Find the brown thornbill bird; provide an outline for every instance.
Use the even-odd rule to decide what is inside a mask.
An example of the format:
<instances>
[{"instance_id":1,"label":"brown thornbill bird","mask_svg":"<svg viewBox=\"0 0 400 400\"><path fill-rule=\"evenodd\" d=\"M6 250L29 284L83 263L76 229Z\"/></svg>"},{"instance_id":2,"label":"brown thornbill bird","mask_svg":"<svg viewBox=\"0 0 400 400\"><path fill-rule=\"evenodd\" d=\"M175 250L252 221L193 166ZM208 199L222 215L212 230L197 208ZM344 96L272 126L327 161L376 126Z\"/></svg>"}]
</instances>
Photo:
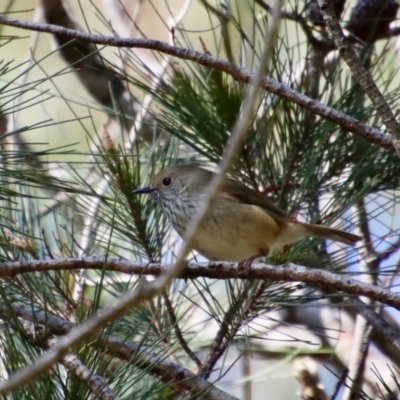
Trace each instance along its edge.
<instances>
[{"instance_id":1,"label":"brown thornbill bird","mask_svg":"<svg viewBox=\"0 0 400 400\"><path fill-rule=\"evenodd\" d=\"M193 241L193 248L210 260L240 262L269 254L306 237L314 237L331 240L353 246L361 237L344 231L319 225L304 223L290 219L273 203L263 195L233 179L227 178L216 198L215 202L203 221L197 228ZM181 165L165 169L150 179L150 186L132 191L136 194L150 194L167 214L172 225L179 235L184 239L185 232L206 194L207 188L214 176L213 172L196 166L186 165Z\"/></svg>"}]
</instances>

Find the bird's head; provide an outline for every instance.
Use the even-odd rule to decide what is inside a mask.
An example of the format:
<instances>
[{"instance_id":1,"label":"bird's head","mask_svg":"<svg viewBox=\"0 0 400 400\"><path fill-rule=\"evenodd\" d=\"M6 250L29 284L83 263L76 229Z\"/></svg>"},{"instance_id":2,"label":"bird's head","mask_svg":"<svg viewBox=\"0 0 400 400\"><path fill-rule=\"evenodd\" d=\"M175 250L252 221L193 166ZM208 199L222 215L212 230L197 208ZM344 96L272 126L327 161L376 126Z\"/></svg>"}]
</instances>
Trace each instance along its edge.
<instances>
[{"instance_id":1,"label":"bird's head","mask_svg":"<svg viewBox=\"0 0 400 400\"><path fill-rule=\"evenodd\" d=\"M150 179L150 183L148 187L140 188L133 191L133 194L150 194L155 200L163 205L167 202L175 202L178 200L195 199L200 200L212 178L213 174L212 172L199 167L187 165L181 165L165 169L161 171Z\"/></svg>"}]
</instances>

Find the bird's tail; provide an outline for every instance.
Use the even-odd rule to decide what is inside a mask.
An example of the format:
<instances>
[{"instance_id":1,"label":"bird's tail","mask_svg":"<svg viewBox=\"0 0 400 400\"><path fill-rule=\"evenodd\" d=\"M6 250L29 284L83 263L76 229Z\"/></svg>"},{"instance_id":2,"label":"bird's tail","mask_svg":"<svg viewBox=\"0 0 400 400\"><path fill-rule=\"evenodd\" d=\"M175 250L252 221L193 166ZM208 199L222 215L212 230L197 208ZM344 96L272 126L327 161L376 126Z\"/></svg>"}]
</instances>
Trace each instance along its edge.
<instances>
[{"instance_id":1,"label":"bird's tail","mask_svg":"<svg viewBox=\"0 0 400 400\"><path fill-rule=\"evenodd\" d=\"M360 241L363 237L344 231L340 230L319 225L310 224L306 223L301 223L305 229L307 236L315 237L324 239L328 239L334 241L354 246L356 242Z\"/></svg>"}]
</instances>

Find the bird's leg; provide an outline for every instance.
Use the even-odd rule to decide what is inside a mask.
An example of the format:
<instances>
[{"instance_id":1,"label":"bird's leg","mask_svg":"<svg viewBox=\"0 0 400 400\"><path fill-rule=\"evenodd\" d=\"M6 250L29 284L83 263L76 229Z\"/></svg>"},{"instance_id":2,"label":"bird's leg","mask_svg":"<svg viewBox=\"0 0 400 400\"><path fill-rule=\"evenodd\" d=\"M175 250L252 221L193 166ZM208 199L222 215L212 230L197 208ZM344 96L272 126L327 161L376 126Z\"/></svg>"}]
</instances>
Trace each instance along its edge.
<instances>
[{"instance_id":1,"label":"bird's leg","mask_svg":"<svg viewBox=\"0 0 400 400\"><path fill-rule=\"evenodd\" d=\"M297 218L299 214L299 209L297 210L292 214L294 215L289 216L289 219L293 221L297 221Z\"/></svg>"},{"instance_id":2,"label":"bird's leg","mask_svg":"<svg viewBox=\"0 0 400 400\"><path fill-rule=\"evenodd\" d=\"M259 255L257 255L252 257L251 257L241 261L238 265L238 268L240 272L244 272L248 273L251 269L252 264L255 259L259 257Z\"/></svg>"},{"instance_id":3,"label":"bird's leg","mask_svg":"<svg viewBox=\"0 0 400 400\"><path fill-rule=\"evenodd\" d=\"M252 264L255 259L262 257L267 257L269 253L269 249L259 249L260 252L254 256L253 256L242 261L238 264L238 267L239 271L244 271L247 273L249 273L251 269Z\"/></svg>"}]
</instances>

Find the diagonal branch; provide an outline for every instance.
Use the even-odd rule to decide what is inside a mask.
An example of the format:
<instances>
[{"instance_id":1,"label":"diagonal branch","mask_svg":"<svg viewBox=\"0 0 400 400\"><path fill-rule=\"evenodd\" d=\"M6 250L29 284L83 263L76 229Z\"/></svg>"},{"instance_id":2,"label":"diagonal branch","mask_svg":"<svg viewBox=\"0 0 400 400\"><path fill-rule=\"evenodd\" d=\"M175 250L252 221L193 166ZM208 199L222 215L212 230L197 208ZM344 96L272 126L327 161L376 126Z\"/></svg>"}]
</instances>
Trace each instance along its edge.
<instances>
[{"instance_id":1,"label":"diagonal branch","mask_svg":"<svg viewBox=\"0 0 400 400\"><path fill-rule=\"evenodd\" d=\"M112 355L126 361L131 362L134 355L138 355L137 366L142 369L147 371L161 380L166 384L176 383L177 387L182 387L192 394L187 398L206 398L212 400L237 400L237 398L215 387L205 379L178 365L160 358L157 354L152 353L149 349L135 343L123 341L116 339L111 339L106 342L105 350Z\"/></svg>"},{"instance_id":2,"label":"diagonal branch","mask_svg":"<svg viewBox=\"0 0 400 400\"><path fill-rule=\"evenodd\" d=\"M94 373L87 366L83 364L75 354L69 353L60 360L60 363L63 365L75 375L87 384L91 391L96 395L98 399L103 400L116 400L120 398L110 389L104 377Z\"/></svg>"},{"instance_id":3,"label":"diagonal branch","mask_svg":"<svg viewBox=\"0 0 400 400\"><path fill-rule=\"evenodd\" d=\"M226 61L213 56L185 48L179 48L157 40L111 37L107 36L90 34L49 24L37 23L0 16L0 24L7 25L29 30L52 33L69 37L96 44L100 44L118 47L137 48L144 48L157 51L174 56L178 58L192 61L204 66L217 69L231 75L237 82L250 83L254 77L254 73L240 66L232 64ZM269 77L264 76L259 85L264 89L298 105L303 108L335 123L345 130L363 138L371 143L391 151L395 150L390 136L383 134L377 129L362 123L346 114L329 107L322 103L298 92L280 83Z\"/></svg>"},{"instance_id":4,"label":"diagonal branch","mask_svg":"<svg viewBox=\"0 0 400 400\"><path fill-rule=\"evenodd\" d=\"M263 282L254 295L247 299L250 286L250 284L245 285L241 294L231 305L228 311L225 313L218 332L216 336L209 352L200 371L201 374L207 378L209 377L219 359L220 359L231 343L232 340L240 329L241 329L249 318L252 309L257 301L264 292L266 284Z\"/></svg>"},{"instance_id":5,"label":"diagonal branch","mask_svg":"<svg viewBox=\"0 0 400 400\"><path fill-rule=\"evenodd\" d=\"M346 382L346 387L342 395L344 400L354 400L358 394L362 389L363 384L365 380L365 372L367 355L370 345L371 336L373 330L367 319L363 318L359 313L356 318L351 350L350 351L350 358L348 364L348 374ZM363 245L359 252L359 269L361 273L361 280L367 283L376 284L374 271L379 270L379 264L376 263L375 251L372 242L370 229L367 216L368 216L364 199L361 199L356 206L356 212L358 219L359 230L363 238ZM367 305L372 307L372 302L367 298Z\"/></svg>"},{"instance_id":6,"label":"diagonal branch","mask_svg":"<svg viewBox=\"0 0 400 400\"><path fill-rule=\"evenodd\" d=\"M70 348L85 340L91 338L102 328L115 321L128 313L133 308L161 293L164 289L180 271L178 267L174 266L170 271L164 273L155 281L149 282L124 295L113 307L103 310L91 318L81 325L76 327L66 336L62 338L44 354L36 360L34 364L30 366L15 372L13 376L6 381L3 381L0 386L0 393L3 395L17 390L32 380L37 376L47 370L54 364L68 353Z\"/></svg>"},{"instance_id":7,"label":"diagonal branch","mask_svg":"<svg viewBox=\"0 0 400 400\"><path fill-rule=\"evenodd\" d=\"M175 332L176 337L178 341L182 348L190 358L194 361L198 368L202 368L202 363L196 355L190 348L185 339L179 327L178 321L175 314L173 307L171 303L167 292L165 291L163 295L164 302L168 316Z\"/></svg>"},{"instance_id":8,"label":"diagonal branch","mask_svg":"<svg viewBox=\"0 0 400 400\"><path fill-rule=\"evenodd\" d=\"M106 379L102 376L91 371L75 354L70 352L60 359L59 363L67 369L74 375L85 383L94 395L101 400L116 400L120 398L117 395L109 386ZM14 307L13 311L23 319L23 336L27 338L30 344L45 350L52 346L56 342L56 338L51 338L46 330L38 329L38 322L31 310L28 310L22 307ZM58 322L55 334L60 334L60 326L63 333L72 323L66 321L54 315L50 315L50 319ZM0 309L0 315L5 316L9 311ZM47 317L46 320L42 321L41 325L47 324Z\"/></svg>"},{"instance_id":9,"label":"diagonal branch","mask_svg":"<svg viewBox=\"0 0 400 400\"><path fill-rule=\"evenodd\" d=\"M400 128L393 112L377 86L371 75L361 64L351 44L348 42L336 17L334 9L330 0L318 0L320 5L321 11L327 27L333 38L341 56L349 67L353 75L370 99L375 108L382 119L386 127L392 138L392 142L400 158Z\"/></svg>"},{"instance_id":10,"label":"diagonal branch","mask_svg":"<svg viewBox=\"0 0 400 400\"><path fill-rule=\"evenodd\" d=\"M217 388L202 377L196 375L179 365L166 360L141 344L113 338L108 338L103 341L94 341L93 345L122 360L133 363L139 368L149 373L173 389L177 387L192 394L206 394L208 399L213 400L237 400L237 398L228 394ZM68 321L48 313L40 312L33 313L32 309L23 307L12 307L19 317L27 321L46 326L46 331L55 336L66 335L74 328L74 324ZM2 313L1 306L0 313Z\"/></svg>"},{"instance_id":11,"label":"diagonal branch","mask_svg":"<svg viewBox=\"0 0 400 400\"><path fill-rule=\"evenodd\" d=\"M281 11L280 16L283 19L291 20L299 24L305 35L306 35L307 39L311 45L321 48L328 52L334 49L333 44L331 41L332 40L320 39L314 36L311 28L308 24L306 18L299 14L295 12L285 11ZM266 11L270 13L276 12L268 3L263 0L255 0L256 3Z\"/></svg>"},{"instance_id":12,"label":"diagonal branch","mask_svg":"<svg viewBox=\"0 0 400 400\"><path fill-rule=\"evenodd\" d=\"M392 345L396 348L400 355L400 335L399 330L388 323L379 313L375 312L373 308L364 303L363 301L356 297L346 301L345 306L351 308L366 320L371 326L375 328L380 335Z\"/></svg>"}]
</instances>

